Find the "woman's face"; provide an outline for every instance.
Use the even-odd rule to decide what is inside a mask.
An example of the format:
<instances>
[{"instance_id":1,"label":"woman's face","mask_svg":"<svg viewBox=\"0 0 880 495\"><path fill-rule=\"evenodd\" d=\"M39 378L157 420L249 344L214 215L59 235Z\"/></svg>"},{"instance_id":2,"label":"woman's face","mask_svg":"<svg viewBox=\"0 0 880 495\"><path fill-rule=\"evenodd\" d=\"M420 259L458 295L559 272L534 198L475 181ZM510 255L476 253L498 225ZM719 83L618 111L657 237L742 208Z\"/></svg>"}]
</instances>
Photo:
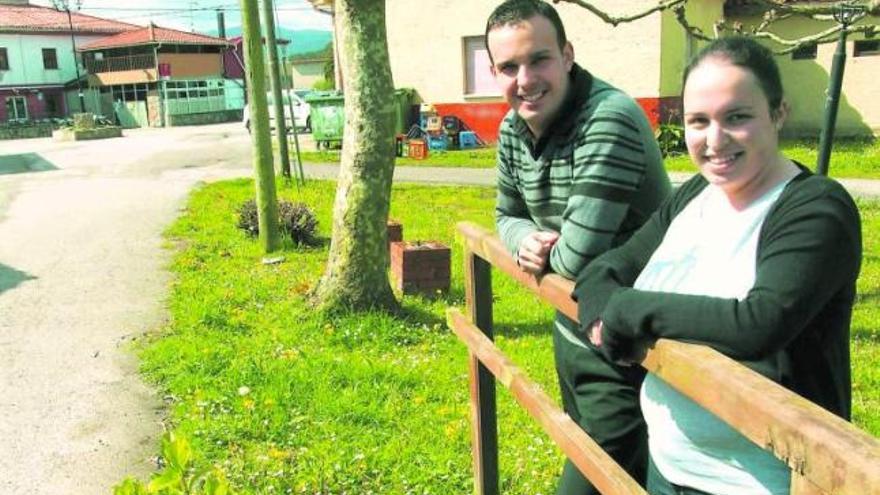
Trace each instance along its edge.
<instances>
[{"instance_id":1,"label":"woman's face","mask_svg":"<svg viewBox=\"0 0 880 495\"><path fill-rule=\"evenodd\" d=\"M720 57L709 57L692 70L685 84L683 100L685 135L689 156L709 182L718 186L730 197L749 197L749 192L760 188L763 178L768 177L779 161L778 131L785 116L784 106L771 113L767 99L754 74L749 70L732 64Z\"/></svg>"}]
</instances>

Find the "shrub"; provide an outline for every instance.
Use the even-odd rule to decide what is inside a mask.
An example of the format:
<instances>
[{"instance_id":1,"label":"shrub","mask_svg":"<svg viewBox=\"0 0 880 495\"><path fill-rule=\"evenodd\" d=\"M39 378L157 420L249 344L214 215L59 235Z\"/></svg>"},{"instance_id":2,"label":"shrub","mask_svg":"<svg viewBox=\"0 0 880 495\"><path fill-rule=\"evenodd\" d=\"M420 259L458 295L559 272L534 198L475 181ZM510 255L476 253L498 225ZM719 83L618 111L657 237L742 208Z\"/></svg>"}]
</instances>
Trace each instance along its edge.
<instances>
[{"instance_id":1,"label":"shrub","mask_svg":"<svg viewBox=\"0 0 880 495\"><path fill-rule=\"evenodd\" d=\"M316 236L317 220L313 211L306 205L302 203L292 203L288 201L280 201L278 206L279 226L282 234L289 237L295 243L301 245L312 245L316 243ZM252 199L245 202L239 209L238 227L251 237L256 237L259 233L259 227L256 201Z\"/></svg>"},{"instance_id":2,"label":"shrub","mask_svg":"<svg viewBox=\"0 0 880 495\"><path fill-rule=\"evenodd\" d=\"M686 150L685 136L683 127L679 125L671 123L665 123L660 125L655 132L655 135L663 157L679 155Z\"/></svg>"}]
</instances>

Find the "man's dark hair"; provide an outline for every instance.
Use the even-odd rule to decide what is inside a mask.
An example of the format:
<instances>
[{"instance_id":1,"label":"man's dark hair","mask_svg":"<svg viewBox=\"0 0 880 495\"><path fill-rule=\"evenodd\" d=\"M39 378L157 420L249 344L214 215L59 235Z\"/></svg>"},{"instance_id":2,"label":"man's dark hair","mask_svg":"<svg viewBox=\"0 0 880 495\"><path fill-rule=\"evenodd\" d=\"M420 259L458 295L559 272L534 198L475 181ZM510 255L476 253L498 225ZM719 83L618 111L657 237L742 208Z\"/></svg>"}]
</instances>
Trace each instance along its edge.
<instances>
[{"instance_id":1,"label":"man's dark hair","mask_svg":"<svg viewBox=\"0 0 880 495\"><path fill-rule=\"evenodd\" d=\"M563 50L567 42L564 26L555 8L550 4L541 0L506 0L495 8L487 21L484 39L490 59L494 63L491 52L488 46L488 35L491 30L507 25L520 23L536 15L544 17L552 24L556 31L557 40L560 50Z\"/></svg>"},{"instance_id":2,"label":"man's dark hair","mask_svg":"<svg viewBox=\"0 0 880 495\"><path fill-rule=\"evenodd\" d=\"M750 38L743 36L731 36L714 40L702 49L698 53L689 63L684 71L682 83L682 92L691 72L698 67L706 60L712 58L717 58L728 61L732 65L740 67L749 71L755 76L768 102L772 116L782 106L783 94L783 89L779 69L772 53L769 49Z\"/></svg>"}]
</instances>

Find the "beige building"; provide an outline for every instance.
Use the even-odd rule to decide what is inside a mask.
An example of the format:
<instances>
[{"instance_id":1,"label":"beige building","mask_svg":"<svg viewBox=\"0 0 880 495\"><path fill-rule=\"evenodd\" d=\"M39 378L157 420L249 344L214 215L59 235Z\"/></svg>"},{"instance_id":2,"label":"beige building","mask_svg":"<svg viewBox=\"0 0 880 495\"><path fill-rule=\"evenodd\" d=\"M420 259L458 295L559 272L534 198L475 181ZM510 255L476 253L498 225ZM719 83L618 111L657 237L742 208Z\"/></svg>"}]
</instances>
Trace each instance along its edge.
<instances>
[{"instance_id":1,"label":"beige building","mask_svg":"<svg viewBox=\"0 0 880 495\"><path fill-rule=\"evenodd\" d=\"M386 1L389 52L395 87L413 87L422 101L432 103L442 115L455 115L487 141L495 141L499 122L508 108L495 87L483 39L486 20L499 0L471 0L467 2L449 2L413 0ZM637 99L654 125L675 118L679 107L680 76L686 62L701 44L688 35L670 11L654 14L613 28L582 7L563 2L555 5L565 24L568 36L574 47L576 61L595 75L621 88ZM874 80L880 77L880 51L875 40L864 40L858 34L847 45L848 61L838 122L838 135L880 133L880 104ZM834 43L818 46L815 57L781 55L779 59L793 112L786 133L818 136ZM690 0L686 10L686 18L689 24L711 34L717 20L751 22L757 18L749 0ZM592 0L592 4L611 15L622 16L634 14L657 4L657 0ZM823 30L829 27L807 19L779 24L779 34L784 37ZM333 0L309 0L318 8L328 9ZM876 24L880 19L874 18L869 21Z\"/></svg>"},{"instance_id":2,"label":"beige building","mask_svg":"<svg viewBox=\"0 0 880 495\"><path fill-rule=\"evenodd\" d=\"M326 64L332 59L318 58L312 58L310 59L294 59L290 62L293 84L295 89L312 89L317 82L324 80L324 72Z\"/></svg>"},{"instance_id":3,"label":"beige building","mask_svg":"<svg viewBox=\"0 0 880 495\"><path fill-rule=\"evenodd\" d=\"M835 136L880 135L880 46L880 37L866 39L861 33L848 38L846 46L846 62ZM791 113L783 131L789 135L804 136L817 136L823 120L825 102L834 53L837 46L836 42L804 48L796 53L779 56L778 60L783 77L784 91L791 106ZM794 39L834 27L834 22L820 22L799 18L791 18L774 24L774 32L785 39ZM749 26L761 20L746 8L729 9L728 16L731 20L738 20ZM880 17L869 17L858 24L880 24ZM781 45L771 44L774 49L779 49Z\"/></svg>"}]
</instances>

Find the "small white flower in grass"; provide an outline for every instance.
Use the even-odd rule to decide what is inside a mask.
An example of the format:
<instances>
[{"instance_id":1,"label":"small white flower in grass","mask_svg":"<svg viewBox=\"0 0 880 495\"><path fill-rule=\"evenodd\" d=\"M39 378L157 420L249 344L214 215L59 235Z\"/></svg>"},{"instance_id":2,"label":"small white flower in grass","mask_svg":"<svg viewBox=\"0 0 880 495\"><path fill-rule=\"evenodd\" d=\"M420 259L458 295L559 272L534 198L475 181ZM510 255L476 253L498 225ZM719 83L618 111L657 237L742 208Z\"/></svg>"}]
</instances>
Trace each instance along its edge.
<instances>
[{"instance_id":1,"label":"small white flower in grass","mask_svg":"<svg viewBox=\"0 0 880 495\"><path fill-rule=\"evenodd\" d=\"M251 389L247 386L240 386L238 389L238 394L241 396L245 396L249 394Z\"/></svg>"}]
</instances>

